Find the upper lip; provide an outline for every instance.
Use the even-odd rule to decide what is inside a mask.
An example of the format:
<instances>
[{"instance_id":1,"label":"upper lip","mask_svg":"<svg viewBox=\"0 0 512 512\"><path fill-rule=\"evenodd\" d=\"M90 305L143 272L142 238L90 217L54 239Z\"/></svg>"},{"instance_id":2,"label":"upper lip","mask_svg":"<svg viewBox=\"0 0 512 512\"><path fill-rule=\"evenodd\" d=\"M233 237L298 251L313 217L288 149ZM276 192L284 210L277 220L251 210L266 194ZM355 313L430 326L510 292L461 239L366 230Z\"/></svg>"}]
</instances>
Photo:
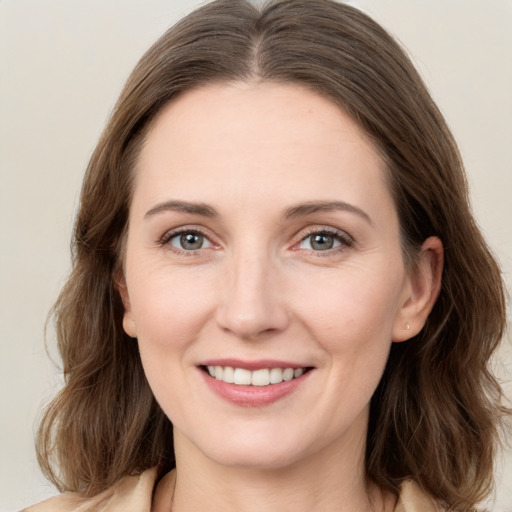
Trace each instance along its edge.
<instances>
[{"instance_id":1,"label":"upper lip","mask_svg":"<svg viewBox=\"0 0 512 512\"><path fill-rule=\"evenodd\" d=\"M217 366L237 368L241 368L253 371L258 369L287 368L297 369L310 367L310 365L287 361L266 359L254 360L244 360L228 358L224 358L220 359L210 359L201 362L198 366Z\"/></svg>"}]
</instances>

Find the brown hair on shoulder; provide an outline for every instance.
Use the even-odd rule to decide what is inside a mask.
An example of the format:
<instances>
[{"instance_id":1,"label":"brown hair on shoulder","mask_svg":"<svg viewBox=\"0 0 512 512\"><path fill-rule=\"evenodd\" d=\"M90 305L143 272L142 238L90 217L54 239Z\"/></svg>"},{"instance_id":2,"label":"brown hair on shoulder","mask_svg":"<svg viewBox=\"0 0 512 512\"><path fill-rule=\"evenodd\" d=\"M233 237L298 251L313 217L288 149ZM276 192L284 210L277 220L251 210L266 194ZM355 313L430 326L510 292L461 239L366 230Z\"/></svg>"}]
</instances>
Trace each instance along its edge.
<instances>
[{"instance_id":1,"label":"brown hair on shoulder","mask_svg":"<svg viewBox=\"0 0 512 512\"><path fill-rule=\"evenodd\" d=\"M404 260L411 266L424 239L437 235L444 243L445 261L441 293L423 331L410 341L393 345L385 373L372 400L366 454L367 477L378 485L396 493L404 479L412 478L444 506L455 511L469 511L492 489L494 456L502 421L509 411L501 405L502 391L488 367L505 329L505 294L500 271L472 217L463 167L457 146L444 120L407 55L384 29L357 9L329 0L276 0L257 8L246 0L219 0L199 8L166 32L141 59L128 80L89 163L83 185L73 240L73 270L53 310L65 379L64 388L46 410L37 438L40 467L59 489L94 495L124 476L158 465L162 474L174 466L172 426L153 397L143 371L136 343L122 331L123 308L115 283L121 264L131 196L133 167L150 124L161 108L182 92L207 83L262 80L303 85L330 99L351 115L368 134L387 162L390 184L400 219Z\"/></svg>"}]
</instances>

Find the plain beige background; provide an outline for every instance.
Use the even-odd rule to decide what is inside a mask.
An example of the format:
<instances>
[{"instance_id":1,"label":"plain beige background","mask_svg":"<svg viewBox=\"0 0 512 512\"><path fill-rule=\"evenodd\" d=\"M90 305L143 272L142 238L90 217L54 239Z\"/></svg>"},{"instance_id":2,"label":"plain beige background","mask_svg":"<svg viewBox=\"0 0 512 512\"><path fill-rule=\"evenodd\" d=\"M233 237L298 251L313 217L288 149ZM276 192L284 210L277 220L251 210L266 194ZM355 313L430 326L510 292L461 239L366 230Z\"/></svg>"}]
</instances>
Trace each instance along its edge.
<instances>
[{"instance_id":1,"label":"plain beige background","mask_svg":"<svg viewBox=\"0 0 512 512\"><path fill-rule=\"evenodd\" d=\"M0 511L16 510L56 493L44 480L37 468L32 436L41 405L60 387L60 374L44 353L43 328L46 316L69 270L69 243L82 175L91 152L124 81L139 57L168 26L199 3L191 0L0 0L0 400ZM509 288L512 282L512 167L512 0L356 0L349 2L371 14L399 38L408 49L454 131L466 163L476 217L501 262ZM488 508L497 512L512 512L512 457L509 453L500 465L500 480L496 503ZM510 348L503 350L495 365L504 379L512 380L512 358ZM50 328L48 336L50 352L55 356L54 336Z\"/></svg>"}]
</instances>

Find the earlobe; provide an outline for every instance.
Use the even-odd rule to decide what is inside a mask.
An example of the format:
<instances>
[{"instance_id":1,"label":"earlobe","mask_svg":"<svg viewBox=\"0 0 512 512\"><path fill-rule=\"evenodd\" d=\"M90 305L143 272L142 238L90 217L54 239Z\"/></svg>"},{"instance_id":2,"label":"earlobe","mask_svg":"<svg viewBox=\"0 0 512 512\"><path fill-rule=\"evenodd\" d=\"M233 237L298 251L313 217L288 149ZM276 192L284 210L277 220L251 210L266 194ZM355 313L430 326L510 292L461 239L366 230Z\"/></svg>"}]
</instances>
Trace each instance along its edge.
<instances>
[{"instance_id":1,"label":"earlobe","mask_svg":"<svg viewBox=\"0 0 512 512\"><path fill-rule=\"evenodd\" d=\"M400 309L396 315L392 338L394 342L405 341L417 335L422 329L440 293L442 276L444 251L441 240L436 237L429 237L422 245L416 265L409 275L406 289L406 293Z\"/></svg>"},{"instance_id":2,"label":"earlobe","mask_svg":"<svg viewBox=\"0 0 512 512\"><path fill-rule=\"evenodd\" d=\"M136 325L134 320L129 296L125 278L121 269L116 274L115 281L115 285L117 290L120 295L123 305L124 309L123 320L123 329L127 335L133 338L137 337L136 329Z\"/></svg>"}]
</instances>

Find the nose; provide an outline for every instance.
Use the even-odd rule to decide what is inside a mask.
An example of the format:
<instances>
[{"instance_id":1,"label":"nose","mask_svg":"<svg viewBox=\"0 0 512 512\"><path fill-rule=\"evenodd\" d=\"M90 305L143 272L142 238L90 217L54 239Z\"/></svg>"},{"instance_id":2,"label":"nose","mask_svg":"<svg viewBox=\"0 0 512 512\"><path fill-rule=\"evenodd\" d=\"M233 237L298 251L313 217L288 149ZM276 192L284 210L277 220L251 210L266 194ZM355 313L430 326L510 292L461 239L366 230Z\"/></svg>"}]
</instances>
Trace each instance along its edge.
<instances>
[{"instance_id":1,"label":"nose","mask_svg":"<svg viewBox=\"0 0 512 512\"><path fill-rule=\"evenodd\" d=\"M220 300L217 308L216 317L217 323L221 329L245 340L253 340L269 334L281 332L286 329L289 323L289 316L286 306L285 295L279 270L269 257L262 255L253 255L236 255L225 268L223 283L219 283L220 291Z\"/></svg>"}]
</instances>

